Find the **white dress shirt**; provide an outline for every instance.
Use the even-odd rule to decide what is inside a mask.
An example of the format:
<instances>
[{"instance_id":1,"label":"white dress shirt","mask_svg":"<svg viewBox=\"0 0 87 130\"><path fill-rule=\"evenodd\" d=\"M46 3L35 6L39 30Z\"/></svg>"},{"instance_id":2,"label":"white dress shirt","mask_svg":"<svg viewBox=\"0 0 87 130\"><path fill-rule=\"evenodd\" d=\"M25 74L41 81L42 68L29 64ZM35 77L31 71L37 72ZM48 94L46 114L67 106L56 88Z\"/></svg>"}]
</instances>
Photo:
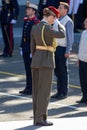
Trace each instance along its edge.
<instances>
[{"instance_id":1,"label":"white dress shirt","mask_svg":"<svg viewBox=\"0 0 87 130\"><path fill-rule=\"evenodd\" d=\"M87 30L83 31L83 32L81 36L79 47L78 57L79 59L80 60L84 62L87 62Z\"/></svg>"}]
</instances>

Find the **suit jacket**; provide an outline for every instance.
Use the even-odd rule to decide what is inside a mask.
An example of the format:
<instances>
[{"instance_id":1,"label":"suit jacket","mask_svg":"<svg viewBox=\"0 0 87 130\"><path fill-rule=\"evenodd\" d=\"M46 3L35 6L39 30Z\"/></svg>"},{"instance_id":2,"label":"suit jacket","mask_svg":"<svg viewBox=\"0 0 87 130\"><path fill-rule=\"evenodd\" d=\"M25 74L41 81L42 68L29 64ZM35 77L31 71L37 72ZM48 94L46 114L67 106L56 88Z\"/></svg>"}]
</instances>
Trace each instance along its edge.
<instances>
[{"instance_id":1,"label":"suit jacket","mask_svg":"<svg viewBox=\"0 0 87 130\"><path fill-rule=\"evenodd\" d=\"M47 46L52 46L53 40L54 37L59 38L61 38L65 36L65 33L63 29L62 28L60 29L59 27L59 31L56 31L52 29L54 28L50 26L50 25L43 21L40 22L40 23L35 26L33 26L31 33L31 45L32 61L31 66L32 68L36 68L45 67L54 68L54 56L52 55L55 55L51 52L47 50L38 50L36 49L36 45L43 46L44 46L41 36L41 33L43 25L45 24L44 35L45 43L46 41Z\"/></svg>"}]
</instances>

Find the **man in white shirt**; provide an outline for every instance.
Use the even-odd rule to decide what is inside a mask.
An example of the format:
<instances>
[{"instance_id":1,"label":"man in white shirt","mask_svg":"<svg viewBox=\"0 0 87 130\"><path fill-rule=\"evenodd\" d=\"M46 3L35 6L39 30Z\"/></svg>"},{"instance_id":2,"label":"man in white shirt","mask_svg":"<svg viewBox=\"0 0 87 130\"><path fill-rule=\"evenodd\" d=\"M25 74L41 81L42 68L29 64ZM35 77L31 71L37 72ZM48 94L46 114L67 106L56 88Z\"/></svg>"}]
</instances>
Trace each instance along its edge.
<instances>
[{"instance_id":1,"label":"man in white shirt","mask_svg":"<svg viewBox=\"0 0 87 130\"><path fill-rule=\"evenodd\" d=\"M80 101L77 101L77 103L87 103L87 17L84 21L84 26L85 30L83 32L81 36L79 47L78 57L79 61L79 74L80 82L82 93L82 97Z\"/></svg>"},{"instance_id":2,"label":"man in white shirt","mask_svg":"<svg viewBox=\"0 0 87 130\"><path fill-rule=\"evenodd\" d=\"M55 74L57 78L57 93L51 97L54 98L59 99L57 100L63 99L67 97L68 89L68 79L69 81L68 74L68 62L67 60L69 57L70 52L72 48L72 46L74 39L74 35L73 31L74 25L73 27L73 22L69 16L67 14L69 9L69 5L68 4L64 2L60 2L59 10L60 14L60 18L59 19L60 23L64 25L66 30L66 37L61 39L57 39L58 41L58 47L56 48L55 57ZM57 22L56 20L56 24L60 24ZM56 27L53 28L56 29ZM55 24L54 25L55 27Z\"/></svg>"}]
</instances>

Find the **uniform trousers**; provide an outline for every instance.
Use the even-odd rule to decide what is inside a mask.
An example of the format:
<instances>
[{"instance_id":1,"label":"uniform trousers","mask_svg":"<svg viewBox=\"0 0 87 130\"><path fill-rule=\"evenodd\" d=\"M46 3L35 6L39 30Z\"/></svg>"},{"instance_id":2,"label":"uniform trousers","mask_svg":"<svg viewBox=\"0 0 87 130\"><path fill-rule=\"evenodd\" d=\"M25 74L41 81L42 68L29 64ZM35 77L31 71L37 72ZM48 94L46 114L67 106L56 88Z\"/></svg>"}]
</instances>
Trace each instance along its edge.
<instances>
[{"instance_id":1,"label":"uniform trousers","mask_svg":"<svg viewBox=\"0 0 87 130\"><path fill-rule=\"evenodd\" d=\"M6 24L6 25L2 23L1 24L2 32L4 44L5 46L4 47L3 54L7 55L12 56L13 49L14 45L13 33L13 29L12 24Z\"/></svg>"},{"instance_id":2,"label":"uniform trousers","mask_svg":"<svg viewBox=\"0 0 87 130\"><path fill-rule=\"evenodd\" d=\"M31 94L32 92L32 80L31 67L31 62L32 58L30 58L30 53L28 52L23 52L23 58L25 67L26 75L26 88L25 89L29 91Z\"/></svg>"},{"instance_id":3,"label":"uniform trousers","mask_svg":"<svg viewBox=\"0 0 87 130\"><path fill-rule=\"evenodd\" d=\"M47 68L33 68L32 71L32 82L33 98L33 106L34 120L34 124L40 121L48 119L47 118L47 107L49 102L51 89L52 79L52 77L53 69Z\"/></svg>"},{"instance_id":4,"label":"uniform trousers","mask_svg":"<svg viewBox=\"0 0 87 130\"><path fill-rule=\"evenodd\" d=\"M59 46L56 48L55 57L55 70L54 71L57 78L57 91L58 95L63 95L63 96L67 95L68 87L68 73L67 69L68 65L67 67L68 63L67 62L67 58L65 58L64 54L65 56L66 47Z\"/></svg>"},{"instance_id":5,"label":"uniform trousers","mask_svg":"<svg viewBox=\"0 0 87 130\"><path fill-rule=\"evenodd\" d=\"M79 61L79 74L81 87L83 95L83 98L87 100L87 62Z\"/></svg>"}]
</instances>

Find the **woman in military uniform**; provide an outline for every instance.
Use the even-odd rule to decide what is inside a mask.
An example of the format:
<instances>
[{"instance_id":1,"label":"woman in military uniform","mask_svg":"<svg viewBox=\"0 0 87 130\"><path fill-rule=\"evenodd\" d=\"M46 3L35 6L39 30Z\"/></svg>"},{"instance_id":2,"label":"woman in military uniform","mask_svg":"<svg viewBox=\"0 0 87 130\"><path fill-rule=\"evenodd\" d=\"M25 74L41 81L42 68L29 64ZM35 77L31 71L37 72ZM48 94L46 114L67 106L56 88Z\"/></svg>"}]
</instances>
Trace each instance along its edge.
<instances>
[{"instance_id":1,"label":"woman in military uniform","mask_svg":"<svg viewBox=\"0 0 87 130\"><path fill-rule=\"evenodd\" d=\"M47 108L50 97L51 86L52 82L52 75L54 67L54 57L55 45L53 42L55 37L56 38L61 38L65 36L65 33L62 27L59 24L58 29L60 31L55 31L51 25L52 24L53 24L55 19L58 15L59 13L58 11L55 7L51 6L47 7L49 8L45 8L43 12L44 16L43 20L38 24L34 26L33 27L31 33L31 45L32 61L31 65L32 71L32 78L33 96L33 103L34 121L34 125L38 125L45 126L53 125L53 123L47 121Z\"/></svg>"}]
</instances>

